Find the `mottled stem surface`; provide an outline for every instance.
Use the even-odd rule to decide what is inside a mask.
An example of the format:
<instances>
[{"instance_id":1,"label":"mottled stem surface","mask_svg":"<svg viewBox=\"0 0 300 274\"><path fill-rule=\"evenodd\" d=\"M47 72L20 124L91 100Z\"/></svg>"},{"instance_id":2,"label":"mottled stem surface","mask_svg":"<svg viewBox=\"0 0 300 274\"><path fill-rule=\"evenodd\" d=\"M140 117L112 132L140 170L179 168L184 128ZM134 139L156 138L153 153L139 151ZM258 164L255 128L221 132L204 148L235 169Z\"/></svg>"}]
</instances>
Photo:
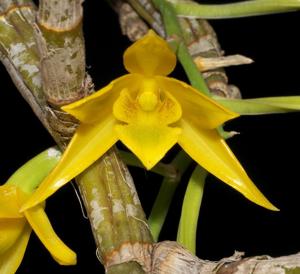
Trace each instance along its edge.
<instances>
[{"instance_id":1,"label":"mottled stem surface","mask_svg":"<svg viewBox=\"0 0 300 274\"><path fill-rule=\"evenodd\" d=\"M92 226L95 238L98 244L98 254L101 255L104 266L108 269L112 266L118 264L131 261L137 261L147 272L147 263L150 259L150 252L152 244L152 239L145 216L138 197L136 191L133 181L126 167L120 160L115 150L112 149L80 175L77 179L84 201Z\"/></svg>"}]
</instances>

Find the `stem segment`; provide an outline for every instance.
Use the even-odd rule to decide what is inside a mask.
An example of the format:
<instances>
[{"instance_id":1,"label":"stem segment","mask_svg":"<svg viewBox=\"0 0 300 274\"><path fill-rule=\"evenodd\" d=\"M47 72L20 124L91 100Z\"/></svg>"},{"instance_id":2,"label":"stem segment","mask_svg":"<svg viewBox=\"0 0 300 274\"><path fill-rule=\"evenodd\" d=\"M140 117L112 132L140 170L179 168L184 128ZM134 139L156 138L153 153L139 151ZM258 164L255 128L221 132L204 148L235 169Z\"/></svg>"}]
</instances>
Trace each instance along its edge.
<instances>
[{"instance_id":1,"label":"stem segment","mask_svg":"<svg viewBox=\"0 0 300 274\"><path fill-rule=\"evenodd\" d=\"M104 265L108 271L114 265L130 262L128 261L138 261L145 271L148 268L147 263L150 259L150 254L152 239L145 216L138 197L131 177L127 170L125 165L122 163L114 150L110 150L108 153L92 165L87 170L77 177L77 181L87 210L98 249L98 253L102 259ZM134 273L136 264L131 264L132 267L130 273ZM111 269L109 273L120 273L115 272ZM119 266L115 271L121 271ZM127 269L130 266L123 266Z\"/></svg>"}]
</instances>

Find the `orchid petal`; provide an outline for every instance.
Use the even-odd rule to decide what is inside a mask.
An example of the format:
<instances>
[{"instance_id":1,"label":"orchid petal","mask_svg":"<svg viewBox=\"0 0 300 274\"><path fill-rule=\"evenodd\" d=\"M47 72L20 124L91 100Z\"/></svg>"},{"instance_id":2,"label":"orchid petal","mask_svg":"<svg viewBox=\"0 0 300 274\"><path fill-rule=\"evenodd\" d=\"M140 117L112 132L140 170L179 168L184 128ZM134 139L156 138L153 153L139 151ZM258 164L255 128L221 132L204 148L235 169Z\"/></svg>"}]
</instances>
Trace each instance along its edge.
<instances>
[{"instance_id":1,"label":"orchid petal","mask_svg":"<svg viewBox=\"0 0 300 274\"><path fill-rule=\"evenodd\" d=\"M76 254L69 248L63 243L54 231L46 214L42 206L39 205L25 211L24 213L29 223L34 231L53 257L59 264L64 265L72 265L76 264Z\"/></svg>"},{"instance_id":2,"label":"orchid petal","mask_svg":"<svg viewBox=\"0 0 300 274\"><path fill-rule=\"evenodd\" d=\"M125 51L123 59L126 70L132 73L138 73L146 76L163 75L167 75L172 72L176 64L176 56L165 41L151 30L150 30L145 36L133 44Z\"/></svg>"},{"instance_id":3,"label":"orchid petal","mask_svg":"<svg viewBox=\"0 0 300 274\"><path fill-rule=\"evenodd\" d=\"M253 202L266 208L272 210L279 210L269 202L257 188L248 176L226 143L219 135L216 130L201 129L184 120L181 122L182 134L179 139L178 143L198 164L227 184L241 193L247 198Z\"/></svg>"},{"instance_id":4,"label":"orchid petal","mask_svg":"<svg viewBox=\"0 0 300 274\"><path fill-rule=\"evenodd\" d=\"M111 147L117 142L117 137L114 131L115 122L113 116L112 116L95 125L85 124L81 124L72 139L58 164L54 169L41 184L39 188L34 192L20 210L23 211L42 202L48 197L83 171L99 158Z\"/></svg>"},{"instance_id":5,"label":"orchid petal","mask_svg":"<svg viewBox=\"0 0 300 274\"><path fill-rule=\"evenodd\" d=\"M138 105L135 99L132 98L130 93L128 89L123 89L121 92L119 97L115 102L113 106L113 114L117 120L127 123L130 123L136 119L137 118L135 118L139 110L138 109Z\"/></svg>"},{"instance_id":6,"label":"orchid petal","mask_svg":"<svg viewBox=\"0 0 300 274\"><path fill-rule=\"evenodd\" d=\"M238 117L239 115L229 110L203 94L184 82L177 80L173 78L167 77L156 76L155 79L157 79L158 84L161 89L168 92L174 96L180 103L183 113L184 118L195 123L203 128L207 128L212 129L217 127L221 125L225 122L231 119Z\"/></svg>"},{"instance_id":7,"label":"orchid petal","mask_svg":"<svg viewBox=\"0 0 300 274\"><path fill-rule=\"evenodd\" d=\"M20 205L17 198L18 194L17 195L18 190L16 186L14 185L4 185L0 186L0 218L21 218L24 216L23 215L19 213Z\"/></svg>"},{"instance_id":8,"label":"orchid petal","mask_svg":"<svg viewBox=\"0 0 300 274\"><path fill-rule=\"evenodd\" d=\"M104 120L111 114L113 104L123 89L129 87L133 90L137 90L139 85L141 81L141 76L134 74L129 74L118 78L105 87L99 90L91 95L73 103L62 107L62 109L70 114L75 117L82 122L89 123L93 123Z\"/></svg>"},{"instance_id":9,"label":"orchid petal","mask_svg":"<svg viewBox=\"0 0 300 274\"><path fill-rule=\"evenodd\" d=\"M25 224L26 222L25 218L1 218L0 221L0 256L1 258L1 254L5 253L10 247L14 245L15 241L18 239L22 232Z\"/></svg>"},{"instance_id":10,"label":"orchid petal","mask_svg":"<svg viewBox=\"0 0 300 274\"><path fill-rule=\"evenodd\" d=\"M23 259L29 239L31 233L31 229L30 226L26 225L23 230L21 235L20 236L16 241L13 246L4 253L0 255L0 273L3 274L14 274L17 270Z\"/></svg>"},{"instance_id":11,"label":"orchid petal","mask_svg":"<svg viewBox=\"0 0 300 274\"><path fill-rule=\"evenodd\" d=\"M154 124L150 127L148 124L147 126L140 124L135 125L117 125L116 130L120 139L141 161L147 169L151 169L157 162L159 162L171 147L176 144L181 131L180 128L174 128L165 126L161 126Z\"/></svg>"}]
</instances>

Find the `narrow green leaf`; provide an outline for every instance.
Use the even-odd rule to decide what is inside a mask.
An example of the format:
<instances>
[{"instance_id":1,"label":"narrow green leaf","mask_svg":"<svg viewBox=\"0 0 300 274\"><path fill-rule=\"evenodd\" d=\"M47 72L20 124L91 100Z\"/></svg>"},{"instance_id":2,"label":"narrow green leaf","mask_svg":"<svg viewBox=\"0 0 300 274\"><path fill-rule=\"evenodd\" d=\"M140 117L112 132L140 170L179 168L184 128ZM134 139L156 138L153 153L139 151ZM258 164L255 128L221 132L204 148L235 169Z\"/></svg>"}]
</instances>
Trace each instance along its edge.
<instances>
[{"instance_id":1,"label":"narrow green leaf","mask_svg":"<svg viewBox=\"0 0 300 274\"><path fill-rule=\"evenodd\" d=\"M263 114L284 113L298 111L300 110L300 96L287 96L283 97L269 97L250 99L227 99L219 97L213 97L217 102L233 111L234 111L242 115L259 115Z\"/></svg>"},{"instance_id":2,"label":"narrow green leaf","mask_svg":"<svg viewBox=\"0 0 300 274\"><path fill-rule=\"evenodd\" d=\"M201 4L193 2L180 0L168 0L173 6L175 10L179 16L196 18L211 19L218 19L235 18L253 16L294 11L300 8L300 0L252 0L234 3L224 4Z\"/></svg>"},{"instance_id":3,"label":"narrow green leaf","mask_svg":"<svg viewBox=\"0 0 300 274\"><path fill-rule=\"evenodd\" d=\"M177 236L177 241L193 253L195 254L196 250L196 236L198 220L205 182L208 172L201 167L197 166L190 177L184 198L181 215Z\"/></svg>"}]
</instances>

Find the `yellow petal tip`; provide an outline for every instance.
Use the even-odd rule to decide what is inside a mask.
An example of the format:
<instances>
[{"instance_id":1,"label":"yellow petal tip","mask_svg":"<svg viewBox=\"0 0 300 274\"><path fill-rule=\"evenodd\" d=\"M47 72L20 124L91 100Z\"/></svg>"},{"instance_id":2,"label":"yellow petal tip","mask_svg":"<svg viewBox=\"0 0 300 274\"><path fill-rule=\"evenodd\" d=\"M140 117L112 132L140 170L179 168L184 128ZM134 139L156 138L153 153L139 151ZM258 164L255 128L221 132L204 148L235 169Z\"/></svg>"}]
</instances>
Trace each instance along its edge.
<instances>
[{"instance_id":1,"label":"yellow petal tip","mask_svg":"<svg viewBox=\"0 0 300 274\"><path fill-rule=\"evenodd\" d=\"M270 210L273 211L279 211L281 210L269 202L267 205L264 205L265 208Z\"/></svg>"},{"instance_id":2,"label":"yellow petal tip","mask_svg":"<svg viewBox=\"0 0 300 274\"><path fill-rule=\"evenodd\" d=\"M61 265L76 265L77 263L77 257L76 253L71 250L69 250L69 254L65 254L64 259L60 258L53 256L53 257L57 263L58 262Z\"/></svg>"},{"instance_id":3,"label":"yellow petal tip","mask_svg":"<svg viewBox=\"0 0 300 274\"><path fill-rule=\"evenodd\" d=\"M142 161L142 162L144 166L147 170L151 170L157 163L158 162L146 161Z\"/></svg>"},{"instance_id":4,"label":"yellow petal tip","mask_svg":"<svg viewBox=\"0 0 300 274\"><path fill-rule=\"evenodd\" d=\"M254 185L252 186L256 188L253 188L255 192L253 193L251 193L251 195L244 193L241 191L245 196L247 198L251 201L257 204L258 205L263 207L269 210L274 211L280 211L280 209L273 205Z\"/></svg>"}]
</instances>

